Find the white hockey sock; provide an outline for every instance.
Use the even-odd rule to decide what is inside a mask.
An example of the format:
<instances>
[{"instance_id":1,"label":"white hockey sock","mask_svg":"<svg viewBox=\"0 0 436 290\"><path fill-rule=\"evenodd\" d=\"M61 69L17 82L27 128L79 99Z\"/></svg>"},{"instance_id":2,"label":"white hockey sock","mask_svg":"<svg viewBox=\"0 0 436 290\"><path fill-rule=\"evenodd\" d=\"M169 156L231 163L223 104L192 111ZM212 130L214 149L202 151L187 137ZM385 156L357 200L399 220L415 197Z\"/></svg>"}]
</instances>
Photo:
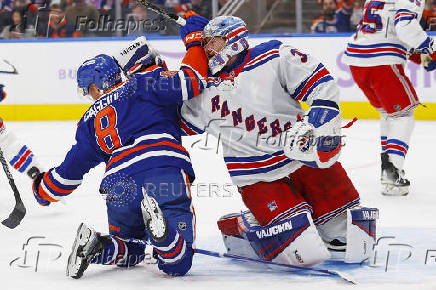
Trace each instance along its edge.
<instances>
[{"instance_id":1,"label":"white hockey sock","mask_svg":"<svg viewBox=\"0 0 436 290\"><path fill-rule=\"evenodd\" d=\"M381 153L384 153L385 151L386 144L388 132L389 132L389 127L388 116L386 112L384 111L380 111L380 129L381 147Z\"/></svg>"},{"instance_id":2,"label":"white hockey sock","mask_svg":"<svg viewBox=\"0 0 436 290\"><path fill-rule=\"evenodd\" d=\"M393 164L396 168L401 169L403 168L405 157L408 151L411 136L414 126L414 118L413 111L408 111L401 115L393 117L394 116L388 116L387 120L389 124L389 130L386 143L386 151L389 155L389 159Z\"/></svg>"}]
</instances>

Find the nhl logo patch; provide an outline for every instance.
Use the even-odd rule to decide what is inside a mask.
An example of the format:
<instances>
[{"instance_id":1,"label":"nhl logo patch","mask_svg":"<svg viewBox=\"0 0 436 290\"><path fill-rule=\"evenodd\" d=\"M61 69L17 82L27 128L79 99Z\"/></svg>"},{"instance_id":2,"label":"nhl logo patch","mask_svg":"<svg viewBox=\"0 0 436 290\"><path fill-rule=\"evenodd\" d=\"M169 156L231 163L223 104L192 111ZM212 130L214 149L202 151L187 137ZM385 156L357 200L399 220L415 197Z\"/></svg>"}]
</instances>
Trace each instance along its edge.
<instances>
[{"instance_id":1,"label":"nhl logo patch","mask_svg":"<svg viewBox=\"0 0 436 290\"><path fill-rule=\"evenodd\" d=\"M178 221L178 228L181 230L186 230L187 226L185 222L180 221L179 223Z\"/></svg>"},{"instance_id":2,"label":"nhl logo patch","mask_svg":"<svg viewBox=\"0 0 436 290\"><path fill-rule=\"evenodd\" d=\"M278 207L275 200L272 201L267 204L267 206L271 212L272 212L278 208Z\"/></svg>"}]
</instances>

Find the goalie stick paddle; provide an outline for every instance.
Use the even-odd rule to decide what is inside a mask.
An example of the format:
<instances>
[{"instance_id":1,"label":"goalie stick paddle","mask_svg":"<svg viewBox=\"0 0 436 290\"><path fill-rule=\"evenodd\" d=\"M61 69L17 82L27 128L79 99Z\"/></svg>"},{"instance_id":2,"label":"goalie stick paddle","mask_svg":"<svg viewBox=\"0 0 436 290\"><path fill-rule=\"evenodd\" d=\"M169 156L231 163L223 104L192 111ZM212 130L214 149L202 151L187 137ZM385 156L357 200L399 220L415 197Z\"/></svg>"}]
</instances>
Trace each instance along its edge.
<instances>
[{"instance_id":1,"label":"goalie stick paddle","mask_svg":"<svg viewBox=\"0 0 436 290\"><path fill-rule=\"evenodd\" d=\"M339 278L348 283L357 284L357 283L353 278L348 275L338 271L332 270L322 269L285 264L268 261L255 259L252 258L235 255L225 253L221 253L198 248L195 249L195 253L201 254L214 257L221 258L235 259L239 260L252 262L271 265L284 267L286 268L308 272L315 272L320 273ZM136 239L130 238L132 239L121 239L122 241L127 242L132 242L141 244L148 245L144 240Z\"/></svg>"},{"instance_id":2,"label":"goalie stick paddle","mask_svg":"<svg viewBox=\"0 0 436 290\"><path fill-rule=\"evenodd\" d=\"M2 224L11 229L13 229L18 226L24 217L26 213L26 209L21 199L20 194L15 184L12 174L10 173L8 164L4 157L2 150L0 148L0 161L2 165L4 171L9 181L10 186L14 192L15 202L15 206L8 218L2 221Z\"/></svg>"},{"instance_id":3,"label":"goalie stick paddle","mask_svg":"<svg viewBox=\"0 0 436 290\"><path fill-rule=\"evenodd\" d=\"M186 24L186 20L183 18L173 13L166 12L166 11L159 7L147 1L143 0L136 0L136 1L144 6L149 9L165 17L174 21L181 26L185 26Z\"/></svg>"}]
</instances>

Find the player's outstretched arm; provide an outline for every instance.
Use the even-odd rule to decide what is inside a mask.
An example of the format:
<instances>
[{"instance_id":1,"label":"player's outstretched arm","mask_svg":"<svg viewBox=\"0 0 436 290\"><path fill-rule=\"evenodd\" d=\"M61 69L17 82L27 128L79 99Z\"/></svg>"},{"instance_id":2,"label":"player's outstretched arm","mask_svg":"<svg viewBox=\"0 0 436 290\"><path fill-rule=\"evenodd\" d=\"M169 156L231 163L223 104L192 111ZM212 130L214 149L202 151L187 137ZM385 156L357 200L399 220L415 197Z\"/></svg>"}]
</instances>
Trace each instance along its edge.
<instances>
[{"instance_id":1,"label":"player's outstretched arm","mask_svg":"<svg viewBox=\"0 0 436 290\"><path fill-rule=\"evenodd\" d=\"M206 81L208 70L208 61L202 46L202 31L209 21L209 20L199 15L194 12L190 11L183 16L186 18L186 25L180 28L180 35L185 45L187 52L183 59L179 72L161 72L158 83L160 84L165 83L173 84L174 91L170 89L164 90L156 90L156 93L163 98L169 98L179 102L194 98L202 92L206 85Z\"/></svg>"},{"instance_id":2,"label":"player's outstretched arm","mask_svg":"<svg viewBox=\"0 0 436 290\"><path fill-rule=\"evenodd\" d=\"M39 173L33 182L32 187L34 196L39 204L43 206L48 206L50 203L59 201L73 192L82 182L83 176L92 168L96 166L104 160L102 153L97 151L89 142L89 140L94 140L87 136L86 129L79 125L76 134L76 142L67 154L64 160L60 165L45 172Z\"/></svg>"}]
</instances>

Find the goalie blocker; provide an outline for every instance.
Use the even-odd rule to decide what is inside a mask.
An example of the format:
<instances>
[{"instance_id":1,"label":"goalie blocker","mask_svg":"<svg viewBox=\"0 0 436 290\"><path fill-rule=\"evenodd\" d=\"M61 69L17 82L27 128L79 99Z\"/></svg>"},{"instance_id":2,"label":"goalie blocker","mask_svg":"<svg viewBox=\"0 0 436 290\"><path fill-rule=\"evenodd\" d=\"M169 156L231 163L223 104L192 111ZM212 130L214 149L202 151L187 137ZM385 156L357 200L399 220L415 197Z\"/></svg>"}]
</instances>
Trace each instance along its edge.
<instances>
[{"instance_id":1,"label":"goalie blocker","mask_svg":"<svg viewBox=\"0 0 436 290\"><path fill-rule=\"evenodd\" d=\"M304 211L265 226L260 226L253 216L249 211L226 215L220 218L217 223L222 235L228 253L241 256L301 266L309 266L320 263L328 259L339 260L349 263L360 263L367 260L372 256L376 239L376 220L378 216L378 209L372 208L353 208L340 215L319 227L315 226L309 213ZM332 230L341 233L342 219L346 219L346 228L345 235L336 237L332 240L327 240L331 234ZM329 235L322 235L327 229L331 230Z\"/></svg>"}]
</instances>

